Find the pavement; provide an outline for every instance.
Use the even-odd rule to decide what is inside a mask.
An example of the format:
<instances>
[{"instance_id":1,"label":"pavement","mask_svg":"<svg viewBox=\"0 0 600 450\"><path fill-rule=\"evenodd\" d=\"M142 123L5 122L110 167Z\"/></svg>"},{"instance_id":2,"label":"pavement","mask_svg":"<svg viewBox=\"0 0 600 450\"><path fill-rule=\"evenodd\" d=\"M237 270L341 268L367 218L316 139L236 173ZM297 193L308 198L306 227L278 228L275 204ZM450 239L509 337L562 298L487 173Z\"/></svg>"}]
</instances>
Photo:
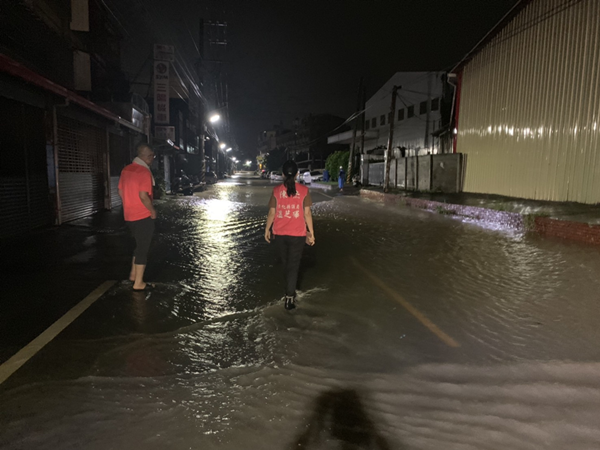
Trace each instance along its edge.
<instances>
[{"instance_id":1,"label":"pavement","mask_svg":"<svg viewBox=\"0 0 600 450\"><path fill-rule=\"evenodd\" d=\"M426 450L470 448L503 449L509 448L582 449L600 448L597 422L600 412L598 301L600 258L596 248L572 245L557 240L490 229L402 205L394 208L362 198L354 188L340 192L312 189L317 244L303 253L297 310L286 312L281 302L283 282L274 249L263 238L266 209L273 183L240 175L191 196L170 196L157 201L158 218L146 278L158 284L154 291L135 294L128 280L132 243L119 209L1 243L0 329L0 449L132 449L396 448Z\"/></svg>"},{"instance_id":2,"label":"pavement","mask_svg":"<svg viewBox=\"0 0 600 450\"><path fill-rule=\"evenodd\" d=\"M133 250L133 244L120 207L110 211L106 211L56 227L35 230L27 235L0 241L0 269L3 275L0 280L0 364L4 362L60 318L97 287L107 280L124 280L130 268L130 256ZM167 268L160 264L150 264L146 273L146 279L151 280L163 279ZM168 196L154 202L159 210L169 211L169 205L174 199L186 200L185 196ZM337 193L323 193L317 189L313 195L313 203L331 200ZM268 204L271 182L263 182L262 195L257 201L263 205ZM251 182L231 180L226 185L239 188ZM157 224L160 233L161 226L169 227L177 225L164 223L169 220L162 216ZM196 195L211 197L210 186L207 191Z\"/></svg>"}]
</instances>

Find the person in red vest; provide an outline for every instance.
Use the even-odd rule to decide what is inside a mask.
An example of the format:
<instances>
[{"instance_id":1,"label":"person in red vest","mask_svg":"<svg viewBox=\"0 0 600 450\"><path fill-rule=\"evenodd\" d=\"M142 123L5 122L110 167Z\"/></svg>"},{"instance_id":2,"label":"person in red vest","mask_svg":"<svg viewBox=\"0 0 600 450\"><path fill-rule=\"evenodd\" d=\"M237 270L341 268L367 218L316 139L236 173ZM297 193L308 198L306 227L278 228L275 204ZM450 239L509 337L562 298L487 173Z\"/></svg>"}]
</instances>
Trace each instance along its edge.
<instances>
[{"instance_id":1,"label":"person in red vest","mask_svg":"<svg viewBox=\"0 0 600 450\"><path fill-rule=\"evenodd\" d=\"M290 160L285 163L282 168L284 183L274 188L269 204L269 210L265 230L265 240L269 243L274 240L283 263L286 283L286 288L284 300L284 305L287 310L295 309L296 288L300 263L305 243L311 246L315 244L315 237L311 209L312 202L308 187L294 182L299 169L295 162Z\"/></svg>"},{"instance_id":2,"label":"person in red vest","mask_svg":"<svg viewBox=\"0 0 600 450\"><path fill-rule=\"evenodd\" d=\"M119 182L118 189L123 204L124 218L130 229L136 243L129 280L133 281L133 291L144 291L155 286L144 281L144 274L147 262L147 257L154 230L157 213L153 205L153 192L154 180L150 167L154 160L154 152L148 144L142 143L137 146L137 156L132 163L122 170Z\"/></svg>"}]
</instances>

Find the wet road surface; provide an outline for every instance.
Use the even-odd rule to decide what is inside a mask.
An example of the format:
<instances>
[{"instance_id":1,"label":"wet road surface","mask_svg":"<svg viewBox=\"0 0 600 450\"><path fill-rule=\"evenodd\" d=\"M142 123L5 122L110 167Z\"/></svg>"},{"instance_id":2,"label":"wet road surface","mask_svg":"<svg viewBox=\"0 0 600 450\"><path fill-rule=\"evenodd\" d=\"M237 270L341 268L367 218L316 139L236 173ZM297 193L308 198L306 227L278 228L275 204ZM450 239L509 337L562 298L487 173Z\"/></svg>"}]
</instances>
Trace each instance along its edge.
<instances>
[{"instance_id":1,"label":"wet road surface","mask_svg":"<svg viewBox=\"0 0 600 450\"><path fill-rule=\"evenodd\" d=\"M60 296L82 298L107 279L118 282L0 386L0 448L5 449L285 449L290 448L341 449L600 449L600 409L599 290L600 253L596 248L485 229L439 215L401 207L388 207L357 197L312 189L317 244L304 252L298 308L290 313L282 307L283 280L273 247L264 242L263 229L271 183L239 176L192 196L158 201L159 218L147 274L158 286L152 293L132 293L127 277L128 234L119 219L95 228L90 220L71 226L81 245L76 253L62 260L58 243L52 256L44 255L31 286L3 283L2 296L21 297L3 312L0 352L3 362L29 341L73 305L59 302ZM51 284L53 304L44 303L42 280ZM29 289L37 309L26 316ZM14 270L15 284L26 276ZM51 283L59 277L63 286Z\"/></svg>"}]
</instances>

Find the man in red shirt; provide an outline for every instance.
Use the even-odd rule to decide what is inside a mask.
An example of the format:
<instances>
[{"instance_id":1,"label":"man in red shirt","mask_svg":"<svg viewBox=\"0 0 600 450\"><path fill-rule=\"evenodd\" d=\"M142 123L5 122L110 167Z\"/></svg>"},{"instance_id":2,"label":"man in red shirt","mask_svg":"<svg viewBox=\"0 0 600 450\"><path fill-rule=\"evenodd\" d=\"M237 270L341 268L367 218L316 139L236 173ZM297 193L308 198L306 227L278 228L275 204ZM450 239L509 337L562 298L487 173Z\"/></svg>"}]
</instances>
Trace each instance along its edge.
<instances>
[{"instance_id":1,"label":"man in red shirt","mask_svg":"<svg viewBox=\"0 0 600 450\"><path fill-rule=\"evenodd\" d=\"M121 173L118 188L123 205L124 218L129 227L136 242L130 275L129 279L134 282L133 291L143 291L154 286L145 282L143 278L147 262L147 256L154 231L157 214L152 202L154 181L150 168L154 160L154 151L148 144L142 143L137 146L137 155L132 164L125 167Z\"/></svg>"}]
</instances>

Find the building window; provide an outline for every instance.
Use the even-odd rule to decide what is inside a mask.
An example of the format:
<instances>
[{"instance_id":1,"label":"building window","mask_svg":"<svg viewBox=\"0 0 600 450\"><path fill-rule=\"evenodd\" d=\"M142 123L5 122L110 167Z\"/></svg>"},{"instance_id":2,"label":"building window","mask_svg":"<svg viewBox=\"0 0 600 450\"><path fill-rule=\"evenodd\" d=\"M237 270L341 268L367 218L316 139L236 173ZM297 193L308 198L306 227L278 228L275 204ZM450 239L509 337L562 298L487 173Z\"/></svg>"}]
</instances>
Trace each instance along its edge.
<instances>
[{"instance_id":1,"label":"building window","mask_svg":"<svg viewBox=\"0 0 600 450\"><path fill-rule=\"evenodd\" d=\"M427 101L424 101L420 103L419 110L419 114L422 115L427 113Z\"/></svg>"},{"instance_id":2,"label":"building window","mask_svg":"<svg viewBox=\"0 0 600 450\"><path fill-rule=\"evenodd\" d=\"M407 117L410 118L414 117L414 105L412 105L408 107L407 113Z\"/></svg>"},{"instance_id":3,"label":"building window","mask_svg":"<svg viewBox=\"0 0 600 450\"><path fill-rule=\"evenodd\" d=\"M368 130L369 130L370 126L370 119L367 119L365 122L365 129Z\"/></svg>"},{"instance_id":4,"label":"building window","mask_svg":"<svg viewBox=\"0 0 600 450\"><path fill-rule=\"evenodd\" d=\"M404 120L405 116L405 111L404 109L400 109L399 111L398 109L398 121L400 121Z\"/></svg>"},{"instance_id":5,"label":"building window","mask_svg":"<svg viewBox=\"0 0 600 450\"><path fill-rule=\"evenodd\" d=\"M380 118L380 126L384 126L385 124L385 115L381 115Z\"/></svg>"},{"instance_id":6,"label":"building window","mask_svg":"<svg viewBox=\"0 0 600 450\"><path fill-rule=\"evenodd\" d=\"M436 98L432 100L431 106L431 110L434 111L438 111L440 107L440 98Z\"/></svg>"},{"instance_id":7,"label":"building window","mask_svg":"<svg viewBox=\"0 0 600 450\"><path fill-rule=\"evenodd\" d=\"M372 118L371 121L371 128L376 128L377 126L376 118Z\"/></svg>"}]
</instances>

